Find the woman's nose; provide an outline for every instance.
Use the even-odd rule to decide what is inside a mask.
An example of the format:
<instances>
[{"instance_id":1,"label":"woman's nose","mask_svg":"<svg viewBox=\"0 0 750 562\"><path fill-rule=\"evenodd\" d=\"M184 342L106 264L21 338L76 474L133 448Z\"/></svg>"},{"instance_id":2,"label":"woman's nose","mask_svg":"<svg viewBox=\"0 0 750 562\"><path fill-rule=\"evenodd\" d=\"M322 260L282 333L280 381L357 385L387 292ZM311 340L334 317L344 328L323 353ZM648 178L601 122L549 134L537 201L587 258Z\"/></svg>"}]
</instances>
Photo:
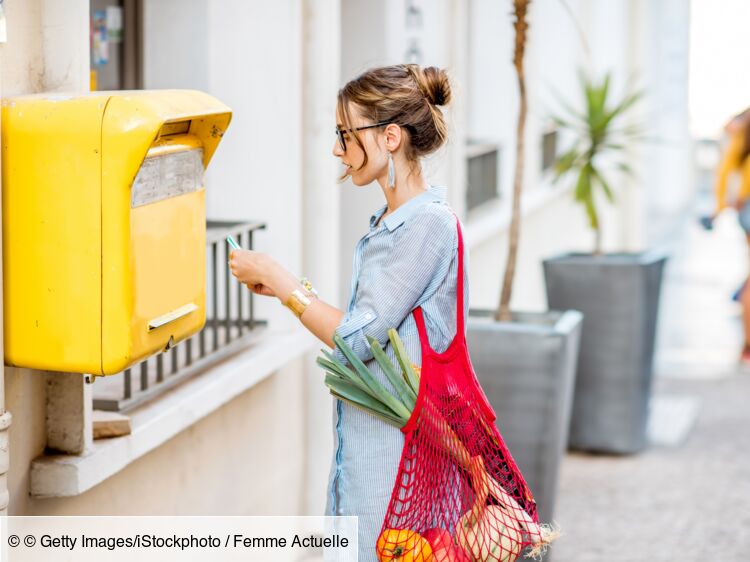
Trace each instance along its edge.
<instances>
[{"instance_id":1,"label":"woman's nose","mask_svg":"<svg viewBox=\"0 0 750 562\"><path fill-rule=\"evenodd\" d=\"M335 140L334 143L332 151L333 155L339 157L343 155L344 153L342 149L338 140Z\"/></svg>"}]
</instances>

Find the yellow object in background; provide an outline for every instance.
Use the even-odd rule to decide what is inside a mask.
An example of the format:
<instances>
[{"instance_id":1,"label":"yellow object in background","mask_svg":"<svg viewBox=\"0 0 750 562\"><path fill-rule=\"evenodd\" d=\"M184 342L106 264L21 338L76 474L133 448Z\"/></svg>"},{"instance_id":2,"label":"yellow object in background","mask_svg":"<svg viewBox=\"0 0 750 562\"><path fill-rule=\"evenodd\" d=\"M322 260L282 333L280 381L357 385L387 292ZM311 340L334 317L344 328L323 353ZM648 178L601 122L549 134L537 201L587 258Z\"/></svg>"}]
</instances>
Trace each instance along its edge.
<instances>
[{"instance_id":1,"label":"yellow object in background","mask_svg":"<svg viewBox=\"0 0 750 562\"><path fill-rule=\"evenodd\" d=\"M3 274L5 362L10 365L47 370L103 375L114 374L198 332L205 323L205 203L204 172L231 118L231 110L214 98L197 91L142 91L134 92L100 92L78 96L38 95L3 99L2 106Z\"/></svg>"},{"instance_id":2,"label":"yellow object in background","mask_svg":"<svg viewBox=\"0 0 750 562\"><path fill-rule=\"evenodd\" d=\"M728 143L723 152L721 160L717 169L715 184L716 214L720 213L725 207L742 203L750 199L750 159L743 157L745 149L746 124L730 134ZM730 196L728 187L730 175L735 172L740 172L739 190Z\"/></svg>"}]
</instances>

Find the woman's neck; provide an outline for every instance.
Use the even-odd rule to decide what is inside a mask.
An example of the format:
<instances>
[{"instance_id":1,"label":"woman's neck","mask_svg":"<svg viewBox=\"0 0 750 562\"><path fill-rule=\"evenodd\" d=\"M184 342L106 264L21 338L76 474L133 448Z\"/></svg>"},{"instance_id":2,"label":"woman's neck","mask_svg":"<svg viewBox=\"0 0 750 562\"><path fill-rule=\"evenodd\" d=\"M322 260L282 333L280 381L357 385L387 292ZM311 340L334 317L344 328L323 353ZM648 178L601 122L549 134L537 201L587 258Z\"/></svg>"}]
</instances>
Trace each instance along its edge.
<instances>
[{"instance_id":1,"label":"woman's neck","mask_svg":"<svg viewBox=\"0 0 750 562\"><path fill-rule=\"evenodd\" d=\"M404 203L426 191L429 187L420 170L416 170L409 174L405 169L399 174L398 168L396 171L396 185L394 189L387 186L387 177L377 179L387 201L387 209L383 216L391 213Z\"/></svg>"}]
</instances>

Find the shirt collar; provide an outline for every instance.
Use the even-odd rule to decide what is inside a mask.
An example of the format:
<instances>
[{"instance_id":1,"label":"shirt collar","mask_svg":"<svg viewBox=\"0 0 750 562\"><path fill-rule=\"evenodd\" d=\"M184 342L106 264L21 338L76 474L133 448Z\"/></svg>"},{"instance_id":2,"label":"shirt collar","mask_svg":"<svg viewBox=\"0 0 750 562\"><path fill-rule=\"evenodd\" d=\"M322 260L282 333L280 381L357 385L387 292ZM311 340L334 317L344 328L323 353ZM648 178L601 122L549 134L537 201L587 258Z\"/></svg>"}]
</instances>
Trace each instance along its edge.
<instances>
[{"instance_id":1,"label":"shirt collar","mask_svg":"<svg viewBox=\"0 0 750 562\"><path fill-rule=\"evenodd\" d=\"M410 199L397 208L395 211L383 219L383 223L389 231L393 231L411 217L418 209L423 204L427 202L446 200L447 188L440 186L429 186L428 190L421 194ZM385 205L370 217L370 228L374 229L377 222L387 209L387 205Z\"/></svg>"}]
</instances>

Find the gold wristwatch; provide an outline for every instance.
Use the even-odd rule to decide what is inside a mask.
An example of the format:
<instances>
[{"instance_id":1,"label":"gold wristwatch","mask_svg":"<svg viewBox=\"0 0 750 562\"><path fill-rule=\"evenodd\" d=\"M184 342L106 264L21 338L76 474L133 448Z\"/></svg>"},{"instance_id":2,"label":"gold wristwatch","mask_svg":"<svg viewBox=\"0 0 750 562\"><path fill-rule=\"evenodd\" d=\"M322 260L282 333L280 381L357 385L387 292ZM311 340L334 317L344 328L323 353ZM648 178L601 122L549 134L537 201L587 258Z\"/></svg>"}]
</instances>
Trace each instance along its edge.
<instances>
[{"instance_id":1,"label":"gold wristwatch","mask_svg":"<svg viewBox=\"0 0 750 562\"><path fill-rule=\"evenodd\" d=\"M311 301L301 290L295 289L288 298L284 304L288 308L295 314L297 318L300 318L306 308L310 305Z\"/></svg>"},{"instance_id":2,"label":"gold wristwatch","mask_svg":"<svg viewBox=\"0 0 750 562\"><path fill-rule=\"evenodd\" d=\"M310 281L306 277L302 277L299 281L301 285L305 288L305 290L312 294L313 296L318 297L318 293L314 288Z\"/></svg>"}]
</instances>

